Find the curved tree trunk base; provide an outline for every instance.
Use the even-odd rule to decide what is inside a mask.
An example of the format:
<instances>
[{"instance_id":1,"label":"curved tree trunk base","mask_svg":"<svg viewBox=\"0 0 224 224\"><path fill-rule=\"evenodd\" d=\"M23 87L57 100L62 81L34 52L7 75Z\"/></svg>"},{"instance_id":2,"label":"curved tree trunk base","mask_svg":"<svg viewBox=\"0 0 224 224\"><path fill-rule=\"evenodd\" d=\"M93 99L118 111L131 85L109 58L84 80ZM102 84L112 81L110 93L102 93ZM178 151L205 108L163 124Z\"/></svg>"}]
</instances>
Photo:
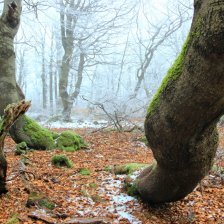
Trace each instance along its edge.
<instances>
[{"instance_id":1,"label":"curved tree trunk base","mask_svg":"<svg viewBox=\"0 0 224 224\"><path fill-rule=\"evenodd\" d=\"M216 124L218 120L224 112L224 40L223 36L224 32L224 12L223 1L209 0L194 0L194 16L190 32L180 54L169 70L161 85L149 106L145 122L145 131L148 142L153 152L157 165L151 169L144 171L136 181L137 189L143 199L149 202L157 203L175 201L184 197L193 190L199 181L207 174L211 167L216 152L218 139Z\"/></svg>"},{"instance_id":2,"label":"curved tree trunk base","mask_svg":"<svg viewBox=\"0 0 224 224\"><path fill-rule=\"evenodd\" d=\"M19 103L15 104L11 104L7 106L4 112L4 116L1 122L0 123L0 194L5 193L7 192L6 183L7 166L7 162L4 153L4 141L7 134L11 126L18 118L18 117L26 112L30 106L30 102L20 101Z\"/></svg>"},{"instance_id":3,"label":"curved tree trunk base","mask_svg":"<svg viewBox=\"0 0 224 224\"><path fill-rule=\"evenodd\" d=\"M188 151L190 156L188 164L182 164L182 168L178 167L172 168L159 165L159 161L151 166L147 168L141 173L137 179L137 190L141 196L142 199L150 203L160 203L176 201L181 199L193 191L193 190L204 176L208 173L212 165L215 154L217 149L218 135L216 127L212 126L205 130L205 132L197 139L199 139L193 148L189 148Z\"/></svg>"}]
</instances>

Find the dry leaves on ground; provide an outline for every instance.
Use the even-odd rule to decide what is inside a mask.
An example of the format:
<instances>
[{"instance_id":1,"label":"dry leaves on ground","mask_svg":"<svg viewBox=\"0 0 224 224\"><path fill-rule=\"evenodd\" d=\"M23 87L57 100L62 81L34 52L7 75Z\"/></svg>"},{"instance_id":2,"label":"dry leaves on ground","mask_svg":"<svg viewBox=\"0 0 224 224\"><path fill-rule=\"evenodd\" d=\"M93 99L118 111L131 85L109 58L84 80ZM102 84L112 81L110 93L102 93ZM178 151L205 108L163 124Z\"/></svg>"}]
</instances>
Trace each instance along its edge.
<instances>
[{"instance_id":1,"label":"dry leaves on ground","mask_svg":"<svg viewBox=\"0 0 224 224\"><path fill-rule=\"evenodd\" d=\"M57 168L51 164L51 160L52 156L63 153L59 150L45 151L31 151L25 155L17 156L14 155L15 144L8 136L5 146L6 157L9 164L7 185L9 190L8 194L0 196L0 223L6 223L14 219L15 223L22 223L26 224L37 223L122 223L144 224L154 223L224 223L224 187L223 176L216 170L211 172L191 194L181 201L161 206L151 207L140 202L132 197L126 195L123 189L123 184L125 176L121 175L117 176L104 170L107 166L135 162L147 164L153 162L153 156L151 150L138 140L143 135L140 132L122 133L112 131L94 132L89 129L83 129L81 130L76 130L89 144L88 148L72 153L64 152L72 161L74 165L72 169L66 168ZM216 163L220 167L224 167L224 128L220 128L220 143ZM27 204L30 194L33 193L40 195L41 200ZM84 168L91 172L87 174L79 172ZM21 166L21 160L25 167Z\"/></svg>"}]
</instances>

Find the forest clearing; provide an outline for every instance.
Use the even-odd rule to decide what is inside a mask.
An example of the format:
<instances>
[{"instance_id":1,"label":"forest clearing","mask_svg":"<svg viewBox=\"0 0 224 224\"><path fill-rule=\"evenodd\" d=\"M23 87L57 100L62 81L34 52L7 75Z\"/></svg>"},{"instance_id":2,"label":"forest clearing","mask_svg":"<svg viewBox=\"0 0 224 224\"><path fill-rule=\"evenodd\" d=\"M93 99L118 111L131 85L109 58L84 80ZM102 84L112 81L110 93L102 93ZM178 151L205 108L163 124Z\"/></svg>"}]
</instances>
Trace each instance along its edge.
<instances>
[{"instance_id":1,"label":"forest clearing","mask_svg":"<svg viewBox=\"0 0 224 224\"><path fill-rule=\"evenodd\" d=\"M5 151L7 160L9 165L7 179L8 193L1 195L0 206L0 223L12 224L19 223L27 224L36 223L119 223L123 224L154 223L224 223L224 131L224 127L220 125L219 130L220 137L218 150L213 169L208 176L204 178L194 191L181 201L160 205L151 206L143 203L141 201L127 195L123 188L125 179L127 175L116 175L112 172L106 170L110 166L132 163L139 163L148 164L153 161L153 156L151 151L141 140L143 135L140 131L126 132L118 132L111 130L94 131L94 129L80 129L74 130L79 134L88 142L88 147L74 152L64 152L56 149L48 151L30 151L22 155L15 155L15 151L16 145L10 137L7 137L5 144ZM52 165L51 160L53 155L64 154L73 162L73 168L59 167ZM63 129L54 129L54 131L61 132ZM38 197L36 199L31 199L33 195Z\"/></svg>"}]
</instances>

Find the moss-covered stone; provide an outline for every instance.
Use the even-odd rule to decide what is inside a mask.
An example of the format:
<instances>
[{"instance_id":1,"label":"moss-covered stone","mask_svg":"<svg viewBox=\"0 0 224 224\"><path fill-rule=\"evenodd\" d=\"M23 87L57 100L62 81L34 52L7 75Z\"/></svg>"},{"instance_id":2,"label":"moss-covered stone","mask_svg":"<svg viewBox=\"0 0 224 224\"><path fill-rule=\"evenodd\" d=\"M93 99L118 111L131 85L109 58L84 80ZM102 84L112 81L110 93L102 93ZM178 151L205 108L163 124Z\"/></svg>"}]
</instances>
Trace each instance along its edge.
<instances>
[{"instance_id":1,"label":"moss-covered stone","mask_svg":"<svg viewBox=\"0 0 224 224\"><path fill-rule=\"evenodd\" d=\"M55 142L53 138L52 132L45 128L41 127L38 123L26 116L24 116L25 125L24 125L23 129L26 134L30 137L34 145L40 148L41 149L51 149L55 147Z\"/></svg>"},{"instance_id":2,"label":"moss-covered stone","mask_svg":"<svg viewBox=\"0 0 224 224\"><path fill-rule=\"evenodd\" d=\"M113 170L115 174L127 174L127 175L132 173L137 170L138 170L147 166L146 164L132 163L128 163L130 164L118 165L114 166L114 170Z\"/></svg>"},{"instance_id":3,"label":"moss-covered stone","mask_svg":"<svg viewBox=\"0 0 224 224\"><path fill-rule=\"evenodd\" d=\"M158 106L160 102L160 99L161 95L168 85L179 78L179 77L182 73L184 63L184 59L187 52L190 40L190 35L189 35L186 40L184 44L181 52L177 58L174 63L168 71L167 74L163 80L161 85L154 96L149 106L147 111L147 115L149 115L153 113Z\"/></svg>"},{"instance_id":4,"label":"moss-covered stone","mask_svg":"<svg viewBox=\"0 0 224 224\"><path fill-rule=\"evenodd\" d=\"M72 152L79 150L81 148L86 146L85 142L83 140L80 136L75 133L71 131L65 131L60 134L60 135L57 139L57 147L65 151Z\"/></svg>"},{"instance_id":5,"label":"moss-covered stone","mask_svg":"<svg viewBox=\"0 0 224 224\"><path fill-rule=\"evenodd\" d=\"M58 148L65 151L73 152L83 147L86 147L86 143L84 141L80 136L75 133L71 131L65 131L60 134L51 131L45 128L41 127L38 123L26 116L24 116L24 121L25 125L23 126L23 130L27 136L29 136L32 142L31 146L37 149L52 149L57 147Z\"/></svg>"},{"instance_id":6,"label":"moss-covered stone","mask_svg":"<svg viewBox=\"0 0 224 224\"><path fill-rule=\"evenodd\" d=\"M85 168L81 168L79 172L81 175L90 175L91 173L91 171L89 169Z\"/></svg>"},{"instance_id":7,"label":"moss-covered stone","mask_svg":"<svg viewBox=\"0 0 224 224\"><path fill-rule=\"evenodd\" d=\"M72 162L66 155L60 154L61 155L57 155L53 156L51 160L52 164L58 167L60 167L65 166L69 168L73 167L73 163Z\"/></svg>"},{"instance_id":8,"label":"moss-covered stone","mask_svg":"<svg viewBox=\"0 0 224 224\"><path fill-rule=\"evenodd\" d=\"M31 192L29 195L29 197L26 204L27 207L35 206L39 206L39 207L47 209L52 210L55 208L55 204L52 202L47 198L43 196L37 192Z\"/></svg>"}]
</instances>

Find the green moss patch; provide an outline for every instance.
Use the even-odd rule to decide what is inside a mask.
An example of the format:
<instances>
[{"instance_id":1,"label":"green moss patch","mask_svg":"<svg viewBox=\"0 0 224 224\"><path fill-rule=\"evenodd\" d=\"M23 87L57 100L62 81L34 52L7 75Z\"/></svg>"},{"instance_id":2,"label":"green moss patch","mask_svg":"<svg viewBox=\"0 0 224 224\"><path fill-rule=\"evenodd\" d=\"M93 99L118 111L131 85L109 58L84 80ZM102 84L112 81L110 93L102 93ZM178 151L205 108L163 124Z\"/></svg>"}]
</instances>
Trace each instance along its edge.
<instances>
[{"instance_id":1,"label":"green moss patch","mask_svg":"<svg viewBox=\"0 0 224 224\"><path fill-rule=\"evenodd\" d=\"M23 129L26 134L30 137L35 148L40 149L51 149L55 147L55 143L53 137L52 132L45 128L42 128L38 123L26 116L24 116L25 125L24 125Z\"/></svg>"},{"instance_id":2,"label":"green moss patch","mask_svg":"<svg viewBox=\"0 0 224 224\"><path fill-rule=\"evenodd\" d=\"M124 188L127 193L129 196L138 197L139 195L139 193L137 189L137 181L135 180L133 181L132 179L128 178L126 178L125 181Z\"/></svg>"},{"instance_id":3,"label":"green moss patch","mask_svg":"<svg viewBox=\"0 0 224 224\"><path fill-rule=\"evenodd\" d=\"M224 175L224 167L217 165L213 165L211 170L215 173L217 173L221 175Z\"/></svg>"},{"instance_id":4,"label":"green moss patch","mask_svg":"<svg viewBox=\"0 0 224 224\"><path fill-rule=\"evenodd\" d=\"M83 147L86 147L86 145L82 138L78 135L75 133L71 131L65 131L60 134L60 135L57 139L57 147L62 150L69 152L73 152L78 150Z\"/></svg>"},{"instance_id":5,"label":"green moss patch","mask_svg":"<svg viewBox=\"0 0 224 224\"><path fill-rule=\"evenodd\" d=\"M189 35L184 44L181 52L177 58L174 63L168 71L167 74L163 80L161 85L154 96L148 108L147 113L148 116L153 113L158 106L160 102L160 99L161 95L168 85L179 78L180 75L182 74L185 56L187 52L189 44L190 39L190 35Z\"/></svg>"},{"instance_id":6,"label":"green moss patch","mask_svg":"<svg viewBox=\"0 0 224 224\"><path fill-rule=\"evenodd\" d=\"M81 168L79 172L81 175L90 175L91 173L91 171L89 169L85 168Z\"/></svg>"},{"instance_id":7,"label":"green moss patch","mask_svg":"<svg viewBox=\"0 0 224 224\"><path fill-rule=\"evenodd\" d=\"M6 222L5 224L16 224L20 223L19 219L18 218L18 214L13 214Z\"/></svg>"},{"instance_id":8,"label":"green moss patch","mask_svg":"<svg viewBox=\"0 0 224 224\"><path fill-rule=\"evenodd\" d=\"M61 155L57 155L53 156L51 160L52 164L58 167L60 167L64 166L69 168L73 167L73 164L71 160L65 155L59 154Z\"/></svg>"},{"instance_id":9,"label":"green moss patch","mask_svg":"<svg viewBox=\"0 0 224 224\"><path fill-rule=\"evenodd\" d=\"M112 172L114 168L114 166L106 166L104 169L104 171L108 172Z\"/></svg>"},{"instance_id":10,"label":"green moss patch","mask_svg":"<svg viewBox=\"0 0 224 224\"><path fill-rule=\"evenodd\" d=\"M138 139L139 141L144 143L144 144L148 146L148 141L146 137L147 136L143 136Z\"/></svg>"},{"instance_id":11,"label":"green moss patch","mask_svg":"<svg viewBox=\"0 0 224 224\"><path fill-rule=\"evenodd\" d=\"M55 204L48 199L49 198L44 197L40 194L37 192L31 192L27 201L26 205L27 207L36 206L47 209L52 210L55 208Z\"/></svg>"},{"instance_id":12,"label":"green moss patch","mask_svg":"<svg viewBox=\"0 0 224 224\"><path fill-rule=\"evenodd\" d=\"M32 142L31 147L37 149L52 149L57 147L58 148L65 151L73 152L83 147L86 147L86 143L84 141L80 136L75 133L71 131L65 131L60 134L51 131L47 129L42 127L35 121L26 116L24 116L24 121L25 125L24 125L23 129L26 135L30 137Z\"/></svg>"},{"instance_id":13,"label":"green moss patch","mask_svg":"<svg viewBox=\"0 0 224 224\"><path fill-rule=\"evenodd\" d=\"M127 164L114 166L114 173L117 174L128 174L126 175L133 173L133 172L142 168L144 168L148 165L144 164L134 163L131 163Z\"/></svg>"},{"instance_id":14,"label":"green moss patch","mask_svg":"<svg viewBox=\"0 0 224 224\"><path fill-rule=\"evenodd\" d=\"M22 142L16 145L15 155L19 155L26 154L27 150L29 150L29 148L26 143L27 142Z\"/></svg>"},{"instance_id":15,"label":"green moss patch","mask_svg":"<svg viewBox=\"0 0 224 224\"><path fill-rule=\"evenodd\" d=\"M91 188L97 188L99 186L95 183L90 183L89 186Z\"/></svg>"}]
</instances>

